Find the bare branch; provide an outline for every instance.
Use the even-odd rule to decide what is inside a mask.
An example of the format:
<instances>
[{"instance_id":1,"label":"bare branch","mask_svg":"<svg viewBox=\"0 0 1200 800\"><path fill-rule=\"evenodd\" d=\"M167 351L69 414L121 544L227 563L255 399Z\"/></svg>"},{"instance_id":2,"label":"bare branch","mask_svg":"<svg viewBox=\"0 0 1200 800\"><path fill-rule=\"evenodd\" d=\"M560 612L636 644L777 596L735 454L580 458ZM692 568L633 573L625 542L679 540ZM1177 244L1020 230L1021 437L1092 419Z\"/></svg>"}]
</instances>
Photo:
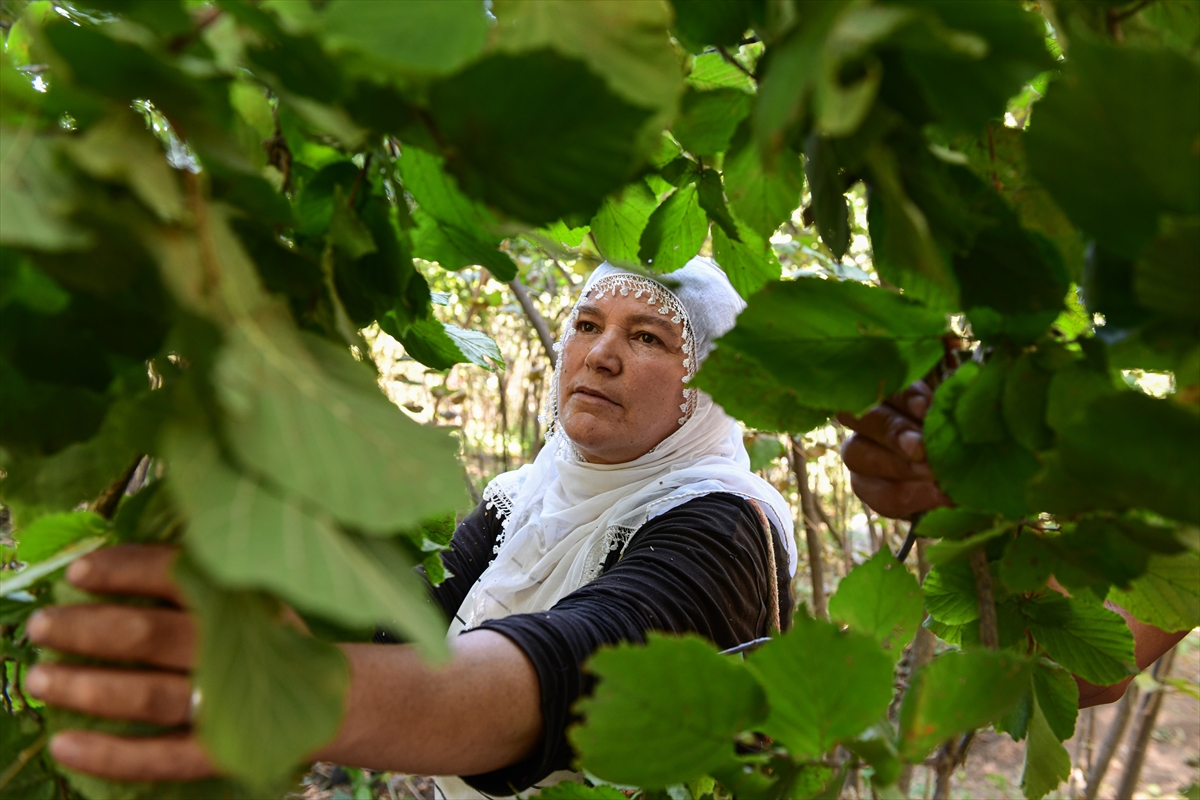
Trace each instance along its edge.
<instances>
[{"instance_id":1,"label":"bare branch","mask_svg":"<svg viewBox=\"0 0 1200 800\"><path fill-rule=\"evenodd\" d=\"M553 336L547 323L535 307L527 290L517 277L508 282L522 308L534 327L550 361L554 363L556 359Z\"/></svg>"}]
</instances>

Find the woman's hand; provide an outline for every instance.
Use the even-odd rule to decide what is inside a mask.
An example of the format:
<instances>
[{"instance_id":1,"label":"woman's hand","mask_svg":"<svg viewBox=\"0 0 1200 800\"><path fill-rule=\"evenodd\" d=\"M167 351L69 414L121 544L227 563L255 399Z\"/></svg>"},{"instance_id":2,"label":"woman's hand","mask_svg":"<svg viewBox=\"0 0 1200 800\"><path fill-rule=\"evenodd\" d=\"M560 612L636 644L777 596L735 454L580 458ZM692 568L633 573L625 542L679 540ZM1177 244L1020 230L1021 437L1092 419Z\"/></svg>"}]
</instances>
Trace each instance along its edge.
<instances>
[{"instance_id":1,"label":"woman's hand","mask_svg":"<svg viewBox=\"0 0 1200 800\"><path fill-rule=\"evenodd\" d=\"M951 504L950 499L940 491L927 461L922 435L923 421L932 400L932 392L923 381L918 381L859 417L844 412L836 416L840 423L856 432L843 444L842 457L851 474L851 485L856 495L867 505L881 515L894 518L907 518L915 513Z\"/></svg>"},{"instance_id":2,"label":"woman's hand","mask_svg":"<svg viewBox=\"0 0 1200 800\"><path fill-rule=\"evenodd\" d=\"M189 675L194 662L196 627L169 572L179 550L167 546L120 545L86 555L67 568L66 579L77 588L96 594L138 596L166 600L172 607L146 607L106 604L56 606L40 610L28 621L28 636L36 645L69 654L108 661L145 665L146 669L53 663L38 664L30 670L25 683L28 692L46 703L100 717L176 727L189 723L192 690ZM213 776L217 772L190 731L151 737L127 737L91 731L71 730L58 733L49 743L50 754L65 767L114 780L159 781L187 781Z\"/></svg>"}]
</instances>

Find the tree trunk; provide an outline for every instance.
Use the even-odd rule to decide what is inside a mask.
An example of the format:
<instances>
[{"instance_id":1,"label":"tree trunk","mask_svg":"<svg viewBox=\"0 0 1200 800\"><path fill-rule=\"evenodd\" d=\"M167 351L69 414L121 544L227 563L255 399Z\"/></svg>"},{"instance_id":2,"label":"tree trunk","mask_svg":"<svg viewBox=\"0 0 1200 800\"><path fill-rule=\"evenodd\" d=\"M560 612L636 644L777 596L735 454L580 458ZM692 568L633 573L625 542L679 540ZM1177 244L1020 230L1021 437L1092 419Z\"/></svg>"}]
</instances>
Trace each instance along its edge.
<instances>
[{"instance_id":1,"label":"tree trunk","mask_svg":"<svg viewBox=\"0 0 1200 800\"><path fill-rule=\"evenodd\" d=\"M1142 700L1131 736L1129 747L1129 753L1117 792L1116 797L1133 797L1144 762L1146 752L1162 702L1164 692L1161 686L1156 690L1149 693ZM1152 672L1153 677L1157 680L1165 679L1170 672L1175 652L1174 647L1157 660Z\"/></svg>"}]
</instances>

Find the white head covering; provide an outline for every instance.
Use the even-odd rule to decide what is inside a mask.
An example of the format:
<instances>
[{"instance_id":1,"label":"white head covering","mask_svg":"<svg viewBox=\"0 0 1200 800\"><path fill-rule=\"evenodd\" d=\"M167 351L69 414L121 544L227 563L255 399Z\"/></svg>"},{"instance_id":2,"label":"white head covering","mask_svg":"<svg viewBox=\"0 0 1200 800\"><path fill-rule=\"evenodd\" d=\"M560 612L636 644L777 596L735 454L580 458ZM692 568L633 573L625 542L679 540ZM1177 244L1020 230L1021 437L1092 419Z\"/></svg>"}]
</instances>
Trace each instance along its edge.
<instances>
[{"instance_id":1,"label":"white head covering","mask_svg":"<svg viewBox=\"0 0 1200 800\"><path fill-rule=\"evenodd\" d=\"M713 493L729 493L758 501L780 533L788 553L788 571L795 574L797 555L790 510L785 500L770 484L751 472L739 425L702 391L686 387L680 428L646 454L630 462L606 465L585 462L557 421L563 346L573 333L580 302L612 293L642 298L683 327L686 383L712 348L714 340L730 329L745 305L718 266L700 257L657 281L604 263L593 272L566 324L551 388L551 410L546 444L533 462L496 478L485 489L484 498L502 517L504 529L496 548L497 556L463 600L450 634L511 614L545 611L562 598L598 576L610 551L623 548L646 522L697 497Z\"/></svg>"}]
</instances>

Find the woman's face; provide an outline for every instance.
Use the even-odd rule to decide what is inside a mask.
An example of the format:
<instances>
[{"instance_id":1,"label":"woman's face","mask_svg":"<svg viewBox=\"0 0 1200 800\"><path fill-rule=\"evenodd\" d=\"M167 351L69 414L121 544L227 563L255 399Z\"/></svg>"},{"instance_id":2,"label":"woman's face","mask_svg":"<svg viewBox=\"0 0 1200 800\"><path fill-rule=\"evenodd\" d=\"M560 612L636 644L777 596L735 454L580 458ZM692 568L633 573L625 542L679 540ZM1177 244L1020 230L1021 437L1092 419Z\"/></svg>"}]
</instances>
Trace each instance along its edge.
<instances>
[{"instance_id":1,"label":"woman's face","mask_svg":"<svg viewBox=\"0 0 1200 800\"><path fill-rule=\"evenodd\" d=\"M598 300L585 299L580 306L573 336L569 337L564 347L560 380L559 420L563 429L588 462L603 464L625 463L641 456L679 428L685 374L682 325L663 315L643 298L607 294Z\"/></svg>"}]
</instances>

